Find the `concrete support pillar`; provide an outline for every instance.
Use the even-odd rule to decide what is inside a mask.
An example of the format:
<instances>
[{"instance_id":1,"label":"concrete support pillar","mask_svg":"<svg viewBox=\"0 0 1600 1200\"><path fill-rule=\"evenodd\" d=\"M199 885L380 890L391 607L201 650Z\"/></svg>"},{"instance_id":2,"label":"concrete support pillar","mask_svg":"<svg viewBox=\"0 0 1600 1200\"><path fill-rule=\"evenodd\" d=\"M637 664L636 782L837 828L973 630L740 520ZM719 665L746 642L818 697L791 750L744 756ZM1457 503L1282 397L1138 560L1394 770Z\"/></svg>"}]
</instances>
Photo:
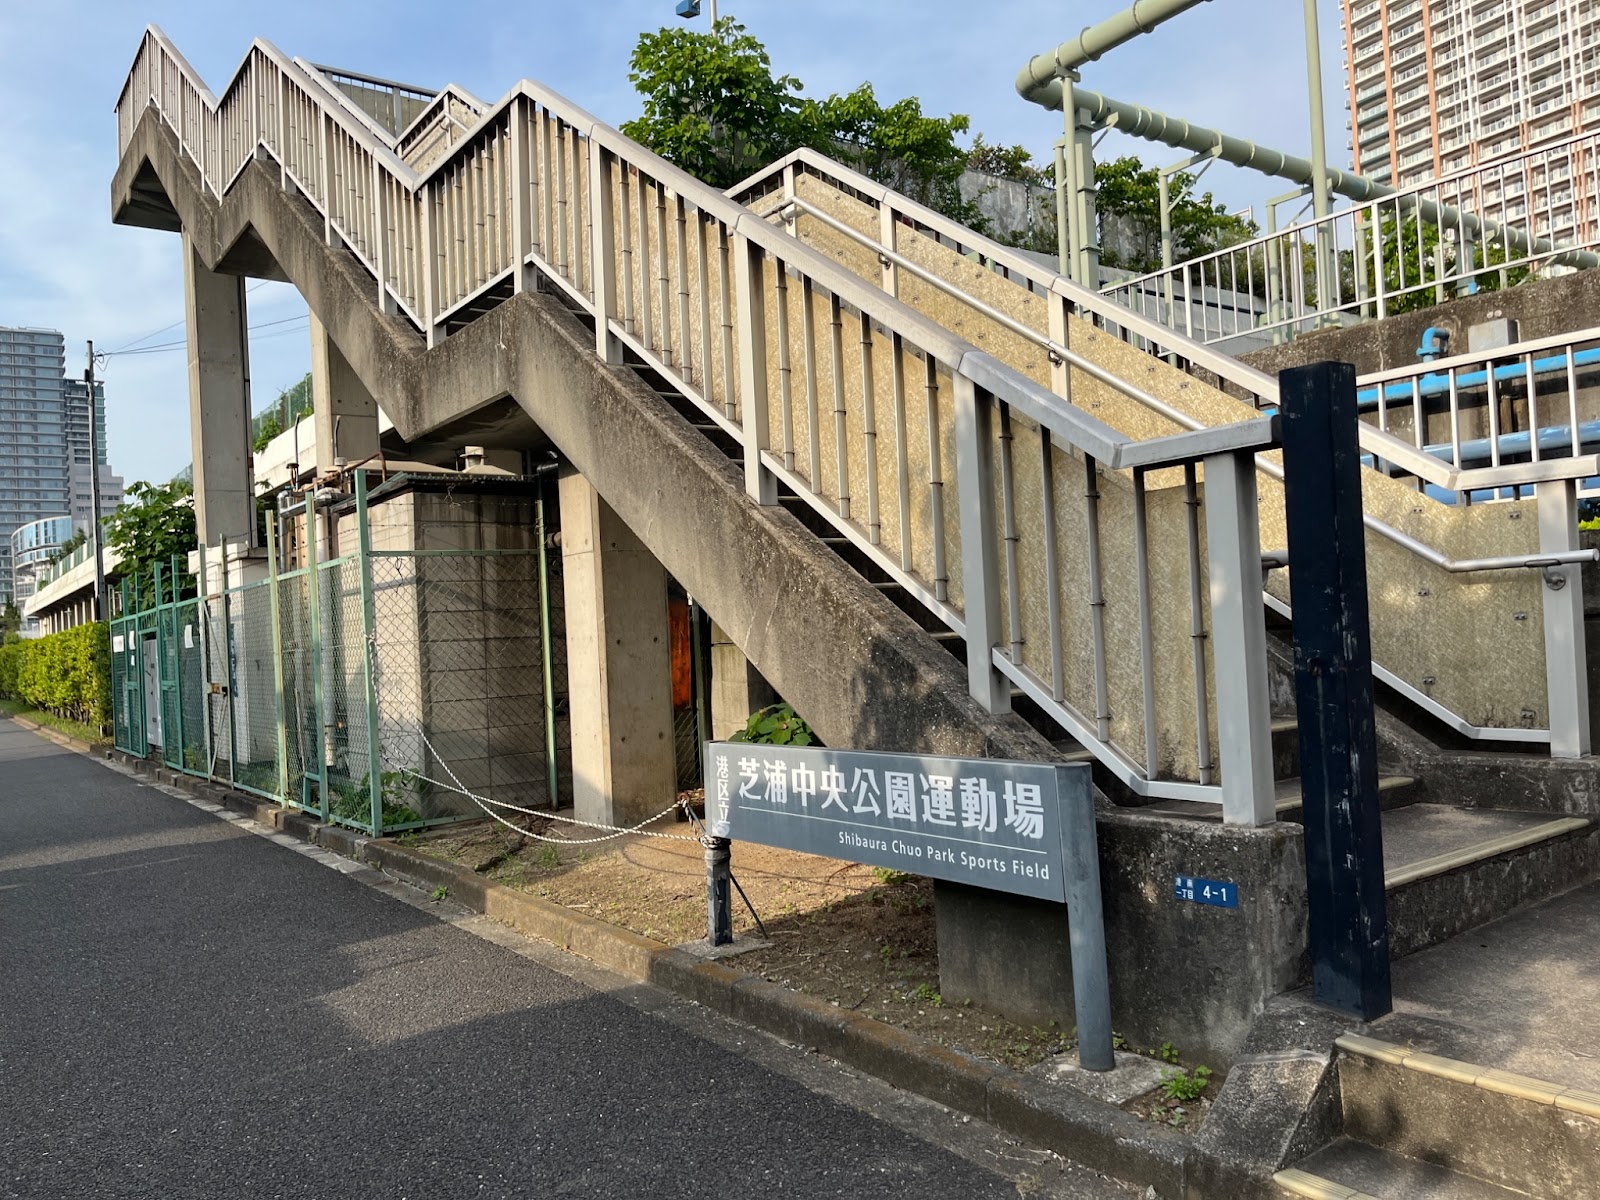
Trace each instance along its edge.
<instances>
[{"instance_id":1,"label":"concrete support pillar","mask_svg":"<svg viewBox=\"0 0 1600 1200\"><path fill-rule=\"evenodd\" d=\"M184 268L194 496L198 539L209 546L226 537L256 545L245 278L208 271L196 252L187 231L182 240Z\"/></svg>"},{"instance_id":2,"label":"concrete support pillar","mask_svg":"<svg viewBox=\"0 0 1600 1200\"><path fill-rule=\"evenodd\" d=\"M371 458L379 451L378 410L376 402L327 333L321 322L312 313L310 320L312 391L319 474L333 470L339 458L350 465Z\"/></svg>"},{"instance_id":3,"label":"concrete support pillar","mask_svg":"<svg viewBox=\"0 0 1600 1200\"><path fill-rule=\"evenodd\" d=\"M711 684L710 702L712 735L716 740L725 740L745 726L751 713L776 702L776 692L720 627L712 622L710 644Z\"/></svg>"},{"instance_id":4,"label":"concrete support pillar","mask_svg":"<svg viewBox=\"0 0 1600 1200\"><path fill-rule=\"evenodd\" d=\"M628 826L670 807L677 793L666 571L583 477L569 472L559 482L568 658L574 805L579 819Z\"/></svg>"}]
</instances>

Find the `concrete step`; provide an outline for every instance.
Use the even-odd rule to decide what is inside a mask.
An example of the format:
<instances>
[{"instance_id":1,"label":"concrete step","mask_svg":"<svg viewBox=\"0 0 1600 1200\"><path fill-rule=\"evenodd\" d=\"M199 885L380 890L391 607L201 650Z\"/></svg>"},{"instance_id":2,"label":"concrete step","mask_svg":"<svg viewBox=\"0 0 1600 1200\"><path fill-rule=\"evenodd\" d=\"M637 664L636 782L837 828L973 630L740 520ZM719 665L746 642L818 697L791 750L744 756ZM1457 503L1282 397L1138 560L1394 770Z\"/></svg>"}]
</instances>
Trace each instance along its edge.
<instances>
[{"instance_id":1,"label":"concrete step","mask_svg":"<svg viewBox=\"0 0 1600 1200\"><path fill-rule=\"evenodd\" d=\"M1316 1200L1449 1200L1513 1200L1527 1195L1452 1170L1438 1164L1412 1158L1343 1137L1295 1167L1278 1173L1274 1178L1284 1196Z\"/></svg>"},{"instance_id":2,"label":"concrete step","mask_svg":"<svg viewBox=\"0 0 1600 1200\"><path fill-rule=\"evenodd\" d=\"M1551 897L1590 878L1600 862L1600 830L1588 819L1512 810L1465 808L1429 803L1416 803L1384 813L1383 825L1385 874L1391 954L1397 958L1435 944L1525 905Z\"/></svg>"},{"instance_id":3,"label":"concrete step","mask_svg":"<svg viewBox=\"0 0 1600 1200\"><path fill-rule=\"evenodd\" d=\"M1600 1094L1450 1059L1374 1038L1348 1034L1338 1039L1337 1078L1344 1136L1292 1168L1302 1174L1377 1197L1490 1197L1507 1194L1582 1200L1600 1200ZM1350 1195L1341 1191L1315 1193L1289 1171L1276 1177L1288 1195Z\"/></svg>"},{"instance_id":4,"label":"concrete step","mask_svg":"<svg viewBox=\"0 0 1600 1200\"><path fill-rule=\"evenodd\" d=\"M1185 800L1165 800L1145 807L1140 811L1218 822L1222 821L1222 811L1217 805ZM1303 805L1301 782L1298 778L1279 779L1275 785L1275 806L1279 820L1301 822ZM1416 795L1414 777L1399 775L1386 775L1379 778L1380 802L1386 811L1413 803ZM1279 736L1275 728L1274 742Z\"/></svg>"}]
</instances>

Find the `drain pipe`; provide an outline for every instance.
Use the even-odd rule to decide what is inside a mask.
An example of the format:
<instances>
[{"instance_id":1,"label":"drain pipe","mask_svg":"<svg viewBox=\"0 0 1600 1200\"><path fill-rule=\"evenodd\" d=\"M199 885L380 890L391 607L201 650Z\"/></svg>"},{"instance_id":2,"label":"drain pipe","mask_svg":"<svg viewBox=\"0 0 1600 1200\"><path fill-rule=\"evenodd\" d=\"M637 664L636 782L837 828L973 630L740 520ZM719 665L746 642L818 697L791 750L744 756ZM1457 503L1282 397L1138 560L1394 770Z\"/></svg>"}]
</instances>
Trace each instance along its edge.
<instances>
[{"instance_id":1,"label":"drain pipe","mask_svg":"<svg viewBox=\"0 0 1600 1200\"><path fill-rule=\"evenodd\" d=\"M1078 112L1086 112L1096 124L1112 124L1123 133L1176 148L1213 153L1223 161L1302 184L1309 184L1316 174L1310 161L1135 104L1074 86L1071 103ZM1458 208L1415 197L1403 197L1400 202L1419 213L1423 220L1443 228L1456 228L1469 236L1485 235L1531 255L1551 254L1553 262L1585 269L1600 266L1600 254L1576 250L1559 253L1549 239L1535 239L1516 229L1463 212ZM1329 166L1325 172L1331 191L1359 203L1397 195L1397 189L1366 177Z\"/></svg>"}]
</instances>

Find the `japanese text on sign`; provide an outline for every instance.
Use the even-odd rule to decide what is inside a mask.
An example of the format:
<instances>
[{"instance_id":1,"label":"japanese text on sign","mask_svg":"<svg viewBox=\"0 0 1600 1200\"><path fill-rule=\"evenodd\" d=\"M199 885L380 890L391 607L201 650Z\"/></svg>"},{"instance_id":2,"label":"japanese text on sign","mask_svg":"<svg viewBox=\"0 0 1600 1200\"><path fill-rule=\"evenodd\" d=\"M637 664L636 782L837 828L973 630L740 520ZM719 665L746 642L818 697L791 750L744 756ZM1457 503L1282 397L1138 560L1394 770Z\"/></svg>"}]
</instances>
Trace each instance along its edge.
<instances>
[{"instance_id":1,"label":"japanese text on sign","mask_svg":"<svg viewBox=\"0 0 1600 1200\"><path fill-rule=\"evenodd\" d=\"M1088 788L1087 771L1044 764L950 759L764 745L713 743L707 746L708 817L717 835L870 863L1027 895L1063 899L1060 787Z\"/></svg>"}]
</instances>

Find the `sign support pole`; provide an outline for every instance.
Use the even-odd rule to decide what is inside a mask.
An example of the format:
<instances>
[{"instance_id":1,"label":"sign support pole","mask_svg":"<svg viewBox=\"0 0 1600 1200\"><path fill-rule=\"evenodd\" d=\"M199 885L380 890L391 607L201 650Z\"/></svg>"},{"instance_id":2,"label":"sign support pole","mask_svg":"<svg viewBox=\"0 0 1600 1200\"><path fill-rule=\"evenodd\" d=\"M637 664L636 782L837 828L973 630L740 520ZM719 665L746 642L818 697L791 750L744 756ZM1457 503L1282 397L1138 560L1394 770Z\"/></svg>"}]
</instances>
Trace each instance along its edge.
<instances>
[{"instance_id":1,"label":"sign support pole","mask_svg":"<svg viewBox=\"0 0 1600 1200\"><path fill-rule=\"evenodd\" d=\"M1305 838L1314 1000L1367 1021L1391 1012L1392 1001L1377 763L1355 370L1351 364L1326 362L1285 370L1280 377L1284 471Z\"/></svg>"},{"instance_id":2,"label":"sign support pole","mask_svg":"<svg viewBox=\"0 0 1600 1200\"><path fill-rule=\"evenodd\" d=\"M1109 980L1093 801L1088 771L1058 767L1058 788L1061 801L1062 853L1071 952L1079 1063L1084 1070L1109 1071L1115 1066L1109 994Z\"/></svg>"},{"instance_id":3,"label":"sign support pole","mask_svg":"<svg viewBox=\"0 0 1600 1200\"><path fill-rule=\"evenodd\" d=\"M705 846L708 892L708 943L712 948L729 944L733 941L731 923L731 840L713 836L706 839Z\"/></svg>"}]
</instances>

